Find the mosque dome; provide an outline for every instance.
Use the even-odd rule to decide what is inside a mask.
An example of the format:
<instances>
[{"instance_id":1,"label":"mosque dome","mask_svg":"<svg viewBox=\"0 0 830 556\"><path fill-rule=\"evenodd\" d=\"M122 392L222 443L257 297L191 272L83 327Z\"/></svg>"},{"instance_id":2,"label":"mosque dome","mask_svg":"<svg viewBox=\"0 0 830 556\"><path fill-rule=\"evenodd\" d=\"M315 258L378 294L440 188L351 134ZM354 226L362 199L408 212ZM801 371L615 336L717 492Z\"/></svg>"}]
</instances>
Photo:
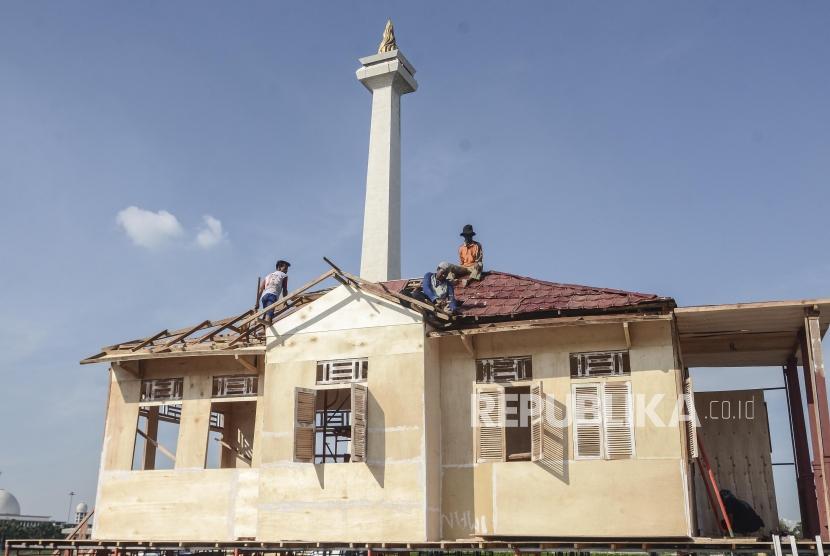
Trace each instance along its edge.
<instances>
[{"instance_id":1,"label":"mosque dome","mask_svg":"<svg viewBox=\"0 0 830 556\"><path fill-rule=\"evenodd\" d=\"M7 515L20 515L20 504L14 495L4 489L0 489L0 515L6 514Z\"/></svg>"},{"instance_id":2,"label":"mosque dome","mask_svg":"<svg viewBox=\"0 0 830 556\"><path fill-rule=\"evenodd\" d=\"M76 514L84 514L88 513L88 507L86 503L82 502L77 505L75 510Z\"/></svg>"}]
</instances>

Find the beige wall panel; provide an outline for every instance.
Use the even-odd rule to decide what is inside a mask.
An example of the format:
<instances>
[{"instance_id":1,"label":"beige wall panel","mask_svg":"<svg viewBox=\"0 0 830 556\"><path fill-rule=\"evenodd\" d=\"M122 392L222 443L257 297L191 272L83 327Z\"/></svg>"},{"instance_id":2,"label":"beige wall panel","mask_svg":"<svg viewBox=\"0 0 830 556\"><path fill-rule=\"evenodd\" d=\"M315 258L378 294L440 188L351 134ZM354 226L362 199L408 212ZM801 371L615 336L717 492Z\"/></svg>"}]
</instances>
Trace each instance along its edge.
<instances>
[{"instance_id":1,"label":"beige wall panel","mask_svg":"<svg viewBox=\"0 0 830 556\"><path fill-rule=\"evenodd\" d=\"M354 295L345 288L339 288L280 323L284 336L271 340L267 357L262 430L262 463L259 496L258 536L260 540L271 540L304 538L318 540L426 540L428 533L425 456L424 343L423 324L414 321L412 314L362 294ZM352 357L369 357L367 424L367 463L319 464L293 463L294 396L296 387L316 388L316 361ZM438 509L436 501L433 534L437 535ZM436 434L440 434L440 415L433 420ZM433 458L438 469L438 452L435 448ZM301 323L301 333L289 332ZM304 320L299 313L310 308Z\"/></svg>"},{"instance_id":2,"label":"beige wall panel","mask_svg":"<svg viewBox=\"0 0 830 556\"><path fill-rule=\"evenodd\" d=\"M257 534L259 490L259 469L250 469L240 471L234 474L237 483L233 486L236 492L232 495L233 503L233 515L231 516L234 539L249 538L255 538Z\"/></svg>"},{"instance_id":3,"label":"beige wall panel","mask_svg":"<svg viewBox=\"0 0 830 556\"><path fill-rule=\"evenodd\" d=\"M491 535L495 534L495 493L493 489L493 477L494 473L493 464L476 464L473 470L473 479L474 495L473 516L475 517L476 535Z\"/></svg>"},{"instance_id":4,"label":"beige wall panel","mask_svg":"<svg viewBox=\"0 0 830 556\"><path fill-rule=\"evenodd\" d=\"M424 539L425 523L422 465L415 463L405 464L370 465L355 463L318 465L308 464L287 464L262 469L259 493L259 540L297 539L342 540Z\"/></svg>"},{"instance_id":5,"label":"beige wall panel","mask_svg":"<svg viewBox=\"0 0 830 556\"><path fill-rule=\"evenodd\" d=\"M647 421L635 429L636 459L617 461L574 461L572 430L568 424L545 426L544 460L540 463L514 462L499 464L475 464L470 400L475 388L475 360L456 337L440 339L442 415L442 534L445 539L469 536L471 525L480 535L596 535L607 530L609 535L687 535L688 529L682 470L682 428L675 420L678 372L674 360L670 325L661 323L630 324L632 376L603 379L582 379L586 382L631 381L635 412L639 396L644 409L653 395L659 401L650 407L662 427ZM553 409L559 419L568 417L571 387L569 353L627 348L622 326L609 324L476 335L474 347L477 358L517 355L533 356L533 378L542 380L545 393L554 399ZM596 519L606 514L613 525L598 527ZM649 484L648 490L661 493L653 497L642 497L643 484ZM568 522L559 530L558 518L580 520L582 524Z\"/></svg>"},{"instance_id":6,"label":"beige wall panel","mask_svg":"<svg viewBox=\"0 0 830 556\"><path fill-rule=\"evenodd\" d=\"M208 437L212 384L212 378L208 375L189 375L184 378L183 397L175 466L176 469L203 469L205 465Z\"/></svg>"},{"instance_id":7,"label":"beige wall panel","mask_svg":"<svg viewBox=\"0 0 830 556\"><path fill-rule=\"evenodd\" d=\"M426 500L426 534L427 540L440 540L441 518L441 492L442 488L441 475L441 412L442 408L440 382L440 342L433 340L425 343L424 364L424 380L425 386L424 400L425 432L423 436L424 448L426 456L425 466Z\"/></svg>"},{"instance_id":8,"label":"beige wall panel","mask_svg":"<svg viewBox=\"0 0 830 556\"><path fill-rule=\"evenodd\" d=\"M542 467L530 462L518 462L493 464L494 516L494 530L496 535L607 536L686 536L686 530L684 485L678 460L657 460L580 461L572 462L567 483L553 477Z\"/></svg>"},{"instance_id":9,"label":"beige wall panel","mask_svg":"<svg viewBox=\"0 0 830 556\"><path fill-rule=\"evenodd\" d=\"M475 503L475 471L471 465L467 467L444 467L442 475L442 501L441 524L441 539L449 540L469 538L475 535L477 531L487 531L491 520L491 513L490 508L486 508L485 514L477 514Z\"/></svg>"},{"instance_id":10,"label":"beige wall panel","mask_svg":"<svg viewBox=\"0 0 830 556\"><path fill-rule=\"evenodd\" d=\"M667 457L682 458L683 427L685 423L680 421L682 406L678 407L678 396L676 378L677 371L645 370L633 370L631 376L635 425L635 445L637 458Z\"/></svg>"},{"instance_id":11,"label":"beige wall panel","mask_svg":"<svg viewBox=\"0 0 830 556\"><path fill-rule=\"evenodd\" d=\"M291 507L281 506L275 511L261 510L259 516L259 540L266 541L280 540L287 536L289 540L353 542L404 542L423 539L423 524L421 504L394 503L382 504L373 504L368 508L365 504L320 505L312 501L306 504L297 504ZM332 523L338 524L332 527Z\"/></svg>"},{"instance_id":12,"label":"beige wall panel","mask_svg":"<svg viewBox=\"0 0 830 556\"><path fill-rule=\"evenodd\" d=\"M258 381L258 389L254 431L254 445L252 457L252 467L256 468L260 467L262 460L262 434L264 426L264 416L266 408L265 393L267 387L266 376L264 369L264 356L259 363L260 371Z\"/></svg>"},{"instance_id":13,"label":"beige wall panel","mask_svg":"<svg viewBox=\"0 0 830 556\"><path fill-rule=\"evenodd\" d=\"M238 362L233 355L221 356L207 356L171 358L151 359L141 361L141 373L143 378L165 378L182 376L205 375L213 376L241 374L253 374L248 369ZM244 360L261 368L264 360L264 356L243 355Z\"/></svg>"},{"instance_id":14,"label":"beige wall panel","mask_svg":"<svg viewBox=\"0 0 830 556\"><path fill-rule=\"evenodd\" d=\"M369 356L369 377L367 382L369 389L369 427L376 429L391 427L415 427L422 429L424 425L424 354L423 352L388 356ZM411 453L412 449L407 447L406 452ZM422 453L419 445L417 453Z\"/></svg>"},{"instance_id":15,"label":"beige wall panel","mask_svg":"<svg viewBox=\"0 0 830 556\"><path fill-rule=\"evenodd\" d=\"M622 324L599 324L578 326L491 333L476 335L476 345L477 357L491 357L513 355L524 355L535 352L589 351L627 348Z\"/></svg>"},{"instance_id":16,"label":"beige wall panel","mask_svg":"<svg viewBox=\"0 0 830 556\"><path fill-rule=\"evenodd\" d=\"M130 470L132 466L139 407L138 402L140 395L140 380L117 364L113 364L110 376L111 383L102 453L102 470L109 471Z\"/></svg>"},{"instance_id":17,"label":"beige wall panel","mask_svg":"<svg viewBox=\"0 0 830 556\"><path fill-rule=\"evenodd\" d=\"M407 353L423 352L424 339L423 324L392 325L388 327L346 330L333 333L319 333L299 334L269 339L269 350L266 363L270 364L305 360L317 360L364 357L375 355L393 355Z\"/></svg>"},{"instance_id":18,"label":"beige wall panel","mask_svg":"<svg viewBox=\"0 0 830 556\"><path fill-rule=\"evenodd\" d=\"M405 308L400 305L346 286L341 285L287 317L279 321L270 329L269 334L276 334L277 337L302 333L313 333L374 327L411 324L423 322L420 314Z\"/></svg>"},{"instance_id":19,"label":"beige wall panel","mask_svg":"<svg viewBox=\"0 0 830 556\"><path fill-rule=\"evenodd\" d=\"M472 390L475 379L475 361L462 345L458 338L440 338L441 382L441 404L442 426L441 436L442 448L442 466L448 466L470 464L473 460L473 435L471 427L471 401ZM448 495L446 488L448 484L445 479L444 498Z\"/></svg>"},{"instance_id":20,"label":"beige wall panel","mask_svg":"<svg viewBox=\"0 0 830 556\"><path fill-rule=\"evenodd\" d=\"M190 471L166 470L154 471L105 473L101 478L101 491L96 512L95 537L99 539L142 540L167 540L171 539L217 541L236 540L234 520L237 506L250 504L250 492L240 496L239 482L256 484L257 470L214 470ZM245 517L242 509L239 530L250 532L250 516Z\"/></svg>"}]
</instances>

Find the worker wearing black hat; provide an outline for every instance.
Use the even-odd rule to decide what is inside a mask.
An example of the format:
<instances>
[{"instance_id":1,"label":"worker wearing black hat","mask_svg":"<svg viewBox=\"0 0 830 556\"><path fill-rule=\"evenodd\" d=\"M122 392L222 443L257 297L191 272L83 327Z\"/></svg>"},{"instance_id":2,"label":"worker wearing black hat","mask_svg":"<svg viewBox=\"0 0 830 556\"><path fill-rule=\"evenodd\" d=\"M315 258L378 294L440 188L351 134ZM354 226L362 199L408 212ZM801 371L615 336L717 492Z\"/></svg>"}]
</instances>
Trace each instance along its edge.
<instances>
[{"instance_id":1,"label":"worker wearing black hat","mask_svg":"<svg viewBox=\"0 0 830 556\"><path fill-rule=\"evenodd\" d=\"M463 228L460 234L464 239L464 243L459 248L459 261L460 265L451 265L451 271L455 278L465 278L469 280L480 280L483 269L483 249L480 243L472 239L476 234L471 224L467 224Z\"/></svg>"},{"instance_id":2,"label":"worker wearing black hat","mask_svg":"<svg viewBox=\"0 0 830 556\"><path fill-rule=\"evenodd\" d=\"M268 275L260 283L260 290L258 294L260 301L260 308L263 309L275 303L281 296L286 297L288 293L287 285L288 279L287 275L290 263L284 260L278 260L276 263L276 270ZM266 315L267 322L270 323L273 319L274 311L270 310Z\"/></svg>"}]
</instances>

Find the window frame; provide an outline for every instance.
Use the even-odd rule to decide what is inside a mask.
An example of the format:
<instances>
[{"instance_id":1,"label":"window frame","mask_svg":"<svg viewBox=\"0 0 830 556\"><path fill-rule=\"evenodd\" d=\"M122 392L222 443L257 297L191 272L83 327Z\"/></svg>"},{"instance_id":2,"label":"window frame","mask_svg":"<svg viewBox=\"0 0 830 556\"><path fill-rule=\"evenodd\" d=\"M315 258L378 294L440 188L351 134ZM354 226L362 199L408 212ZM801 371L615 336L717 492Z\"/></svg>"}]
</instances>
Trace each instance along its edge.
<instances>
[{"instance_id":1,"label":"window frame","mask_svg":"<svg viewBox=\"0 0 830 556\"><path fill-rule=\"evenodd\" d=\"M534 380L533 375L533 356L530 354L526 355L517 355L493 357L484 357L475 359L476 368L475 375L475 384L480 385L495 384L523 386ZM480 369L480 365L484 365L489 361L491 365L498 361L507 361L511 359L518 368L518 362L525 361L527 364L521 369L516 369L516 378L508 380L496 380L495 373L495 369ZM482 375L490 380L479 380ZM524 376L519 376L519 372L524 372Z\"/></svg>"},{"instance_id":2,"label":"window frame","mask_svg":"<svg viewBox=\"0 0 830 556\"><path fill-rule=\"evenodd\" d=\"M571 386L572 413L574 417L572 424L572 438L574 459L579 461L602 460L607 461L636 459L636 430L634 418L633 395L633 386L632 381L618 376L604 378L611 380L596 380L589 382L578 380L572 381ZM624 384L627 389L627 407L628 429L630 437L631 453L623 457L611 457L608 448L608 422L606 409L607 401L605 388L606 384ZM577 400L576 389L586 387L597 387L598 412L599 416L600 454L596 456L592 455L579 455L579 442L576 411L577 407Z\"/></svg>"},{"instance_id":3,"label":"window frame","mask_svg":"<svg viewBox=\"0 0 830 556\"><path fill-rule=\"evenodd\" d=\"M319 386L343 385L347 385L351 383L365 383L368 381L369 357L359 357L357 358L346 358L327 360L317 360L316 367L315 384ZM352 363L352 367L351 378L335 379L331 378L332 372L331 366L344 363Z\"/></svg>"},{"instance_id":4,"label":"window frame","mask_svg":"<svg viewBox=\"0 0 830 556\"><path fill-rule=\"evenodd\" d=\"M631 376L630 350L626 349L617 349L615 350L603 350L580 352L573 352L569 353L569 374L571 379L583 379L594 380L603 378ZM611 355L614 359L614 367L616 368L609 373L591 374L589 365L584 362L585 368L581 369L584 360L591 356L598 357ZM618 359L621 369L616 369Z\"/></svg>"}]
</instances>

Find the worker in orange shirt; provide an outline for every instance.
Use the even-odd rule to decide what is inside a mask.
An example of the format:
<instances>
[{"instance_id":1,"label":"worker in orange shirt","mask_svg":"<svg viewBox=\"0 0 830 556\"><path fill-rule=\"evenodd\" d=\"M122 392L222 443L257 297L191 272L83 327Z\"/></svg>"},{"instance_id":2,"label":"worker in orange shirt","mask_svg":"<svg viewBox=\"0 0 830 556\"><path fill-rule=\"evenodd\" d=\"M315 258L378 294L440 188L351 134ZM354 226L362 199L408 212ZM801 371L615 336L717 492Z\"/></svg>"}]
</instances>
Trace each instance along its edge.
<instances>
[{"instance_id":1,"label":"worker in orange shirt","mask_svg":"<svg viewBox=\"0 0 830 556\"><path fill-rule=\"evenodd\" d=\"M468 224L464 226L460 235L464 238L464 242L459 248L459 265L450 265L450 271L455 279L463 278L465 286L468 280L480 280L483 269L483 249L480 243L472 239L476 235L472 225Z\"/></svg>"}]
</instances>

